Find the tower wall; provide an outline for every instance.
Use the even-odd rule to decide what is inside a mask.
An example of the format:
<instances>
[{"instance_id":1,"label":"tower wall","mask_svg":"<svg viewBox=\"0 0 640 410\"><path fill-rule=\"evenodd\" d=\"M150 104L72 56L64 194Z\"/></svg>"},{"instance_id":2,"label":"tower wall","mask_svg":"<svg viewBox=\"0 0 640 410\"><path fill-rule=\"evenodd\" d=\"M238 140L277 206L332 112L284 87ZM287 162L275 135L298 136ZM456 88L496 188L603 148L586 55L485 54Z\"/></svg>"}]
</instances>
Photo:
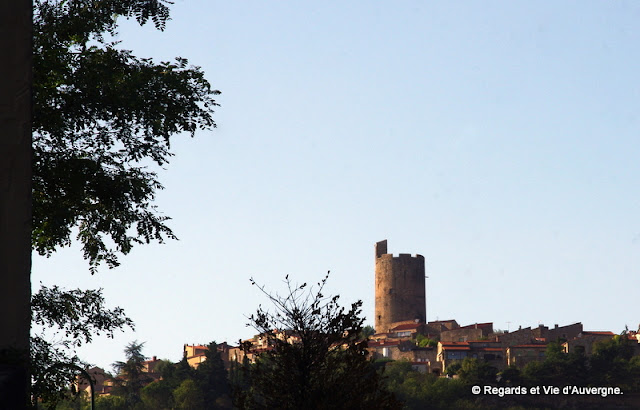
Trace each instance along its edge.
<instances>
[{"instance_id":1,"label":"tower wall","mask_svg":"<svg viewBox=\"0 0 640 410\"><path fill-rule=\"evenodd\" d=\"M392 254L387 254L387 240L375 244L375 331L381 333L388 332L391 323L395 322L418 319L424 323L426 319L425 265L424 257L420 255L401 254L395 258Z\"/></svg>"}]
</instances>

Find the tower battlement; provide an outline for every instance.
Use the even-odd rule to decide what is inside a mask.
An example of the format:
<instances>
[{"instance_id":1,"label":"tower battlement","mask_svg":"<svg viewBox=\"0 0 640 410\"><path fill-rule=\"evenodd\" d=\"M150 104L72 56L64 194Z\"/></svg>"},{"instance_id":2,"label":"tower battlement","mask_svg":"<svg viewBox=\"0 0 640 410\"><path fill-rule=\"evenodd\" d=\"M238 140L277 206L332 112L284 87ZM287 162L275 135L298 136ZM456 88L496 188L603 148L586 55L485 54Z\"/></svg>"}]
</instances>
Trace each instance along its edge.
<instances>
[{"instance_id":1,"label":"tower battlement","mask_svg":"<svg viewBox=\"0 0 640 410\"><path fill-rule=\"evenodd\" d=\"M385 259L408 259L406 258L415 259L419 259L424 260L424 256L417 254L411 255L413 254L404 254L402 253L397 255L389 254L384 254L379 256L378 258Z\"/></svg>"}]
</instances>

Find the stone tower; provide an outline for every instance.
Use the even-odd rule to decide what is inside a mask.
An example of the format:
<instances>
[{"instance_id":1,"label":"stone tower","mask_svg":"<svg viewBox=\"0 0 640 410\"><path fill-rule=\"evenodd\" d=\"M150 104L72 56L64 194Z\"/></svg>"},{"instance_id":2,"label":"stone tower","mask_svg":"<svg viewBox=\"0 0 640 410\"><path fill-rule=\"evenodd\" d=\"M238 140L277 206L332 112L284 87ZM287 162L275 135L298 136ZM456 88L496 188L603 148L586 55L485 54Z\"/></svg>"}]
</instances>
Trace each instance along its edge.
<instances>
[{"instance_id":1,"label":"stone tower","mask_svg":"<svg viewBox=\"0 0 640 410\"><path fill-rule=\"evenodd\" d=\"M390 324L394 322L413 320L418 320L424 323L426 319L425 265L424 257L420 255L401 254L397 257L387 253L387 240L375 243L375 330L379 333L389 332Z\"/></svg>"}]
</instances>

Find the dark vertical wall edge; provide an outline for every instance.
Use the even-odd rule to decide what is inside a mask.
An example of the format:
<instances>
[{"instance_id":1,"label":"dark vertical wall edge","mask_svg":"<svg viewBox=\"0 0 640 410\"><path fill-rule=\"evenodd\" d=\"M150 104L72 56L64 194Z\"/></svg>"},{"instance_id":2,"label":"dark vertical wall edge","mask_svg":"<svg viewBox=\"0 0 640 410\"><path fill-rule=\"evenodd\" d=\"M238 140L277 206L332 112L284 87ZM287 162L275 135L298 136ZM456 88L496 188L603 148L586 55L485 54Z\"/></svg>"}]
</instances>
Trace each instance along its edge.
<instances>
[{"instance_id":1,"label":"dark vertical wall edge","mask_svg":"<svg viewBox=\"0 0 640 410\"><path fill-rule=\"evenodd\" d=\"M32 96L32 22L33 4L31 0L0 0L0 53L2 60L0 67L0 282L0 409L20 409L28 405L29 397L28 391L29 381L28 368L30 319L31 223L31 174L32 160L31 151L32 141L31 118Z\"/></svg>"}]
</instances>

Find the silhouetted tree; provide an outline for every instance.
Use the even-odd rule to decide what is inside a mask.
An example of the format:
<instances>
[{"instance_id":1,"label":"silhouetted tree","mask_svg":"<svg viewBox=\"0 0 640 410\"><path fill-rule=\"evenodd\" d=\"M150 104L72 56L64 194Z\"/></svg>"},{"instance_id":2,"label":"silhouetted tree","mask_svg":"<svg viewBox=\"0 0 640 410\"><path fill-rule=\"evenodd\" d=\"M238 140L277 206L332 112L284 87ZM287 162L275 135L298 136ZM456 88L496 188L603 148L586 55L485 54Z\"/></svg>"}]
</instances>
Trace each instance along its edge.
<instances>
[{"instance_id":1,"label":"silhouetted tree","mask_svg":"<svg viewBox=\"0 0 640 410\"><path fill-rule=\"evenodd\" d=\"M393 408L399 406L391 394L387 392L381 382L381 377L375 370L367 355L366 342L359 338L363 323L361 316L361 301L353 303L348 310L338 305L338 296L327 298L322 293L329 274L318 285L317 291L307 290L307 285L294 286L287 276L285 280L289 293L284 296L267 292L263 286L258 286L274 306L273 314L259 306L257 313L249 318L250 323L267 341L267 350L259 354L255 363L247 367L250 389L236 392L235 404L241 408L320 409L350 409ZM257 353L256 346L246 341L241 345L246 353Z\"/></svg>"},{"instance_id":2,"label":"silhouetted tree","mask_svg":"<svg viewBox=\"0 0 640 410\"><path fill-rule=\"evenodd\" d=\"M124 313L123 309L118 307L111 309L107 308L101 290L65 290L56 286L50 287L42 286L38 292L32 296L32 321L44 330L31 336L31 374L34 382L32 396L53 403L65 396L69 386L77 376L77 372L67 367L50 368L56 363L83 364L81 360L73 353L74 349L92 341L94 337L102 335L112 338L116 330L121 330L127 327L133 329L133 322ZM44 329L50 332L55 330L57 337L56 343L48 342Z\"/></svg>"},{"instance_id":3,"label":"silhouetted tree","mask_svg":"<svg viewBox=\"0 0 640 410\"><path fill-rule=\"evenodd\" d=\"M174 238L172 231L163 223L169 218L159 215L151 204L157 190L162 189L155 173L146 170L149 161L164 166L171 158L170 138L185 131L194 136L195 130L215 127L212 115L216 103L212 97L220 92L212 90L201 69L189 65L186 59L178 58L173 62L154 63L151 59L135 57L130 51L120 49L108 38L116 34L118 17L134 17L142 25L151 19L157 29L164 29L169 13L166 0L36 0L34 13L33 184L33 246L40 254L49 255L58 247L71 243L72 228L78 228L77 237L93 272L102 261L111 267L118 265L117 253L127 254L134 244Z\"/></svg>"},{"instance_id":4,"label":"silhouetted tree","mask_svg":"<svg viewBox=\"0 0 640 410\"><path fill-rule=\"evenodd\" d=\"M33 126L23 128L33 130L33 166L32 188L25 188L25 192L32 193L33 213L30 241L34 250L43 255L51 255L58 247L70 245L75 229L92 274L103 261L110 267L118 266L118 254L127 254L134 245L176 237L166 224L168 217L160 215L152 204L156 192L162 188L155 173L147 169L150 162L164 167L171 157L170 142L172 137L185 131L193 136L196 130L216 127L212 116L218 91L213 90L199 67L190 66L185 58L177 58L172 62L159 62L134 56L131 51L119 49L113 38L117 33L118 18L135 18L141 26L151 20L157 29L163 30L169 17L168 0L35 0L33 6L33 54L33 70L22 70L23 74L33 72ZM64 352L41 338L32 340L34 354L53 360L68 360ZM28 230L28 224L12 213L15 221ZM64 375L55 375L51 380L62 380ZM18 235L13 233L10 240L17 241ZM28 25L15 21L20 27Z\"/></svg>"},{"instance_id":5,"label":"silhouetted tree","mask_svg":"<svg viewBox=\"0 0 640 410\"><path fill-rule=\"evenodd\" d=\"M157 409L172 409L176 407L174 395L175 390L186 380L195 380L195 371L188 363L184 356L183 359L177 363L173 363L167 362L157 366L156 369L161 375L161 379L153 382L143 388L141 394L143 401L148 408Z\"/></svg>"},{"instance_id":6,"label":"silhouetted tree","mask_svg":"<svg viewBox=\"0 0 640 410\"><path fill-rule=\"evenodd\" d=\"M151 381L148 375L143 371L146 358L142 353L142 349L145 344L135 341L128 344L124 350L127 360L115 362L113 366L116 370L117 374L115 380L114 394L123 397L129 409L133 407L142 401L140 392L144 385Z\"/></svg>"},{"instance_id":7,"label":"silhouetted tree","mask_svg":"<svg viewBox=\"0 0 640 410\"><path fill-rule=\"evenodd\" d=\"M204 399L204 408L217 408L217 400L229 395L230 389L227 372L215 342L211 342L208 346L208 350L205 351L205 361L200 363L195 373L196 379L198 382L198 387L202 390Z\"/></svg>"},{"instance_id":8,"label":"silhouetted tree","mask_svg":"<svg viewBox=\"0 0 640 410\"><path fill-rule=\"evenodd\" d=\"M594 345L593 354L590 359L590 363L592 372L591 382L596 385L620 387L627 391L640 387L640 382L633 376L637 376L640 370L637 366L640 362L637 360L632 360L634 353L634 348L625 331L621 335L617 335L609 340L596 342Z\"/></svg>"}]
</instances>

